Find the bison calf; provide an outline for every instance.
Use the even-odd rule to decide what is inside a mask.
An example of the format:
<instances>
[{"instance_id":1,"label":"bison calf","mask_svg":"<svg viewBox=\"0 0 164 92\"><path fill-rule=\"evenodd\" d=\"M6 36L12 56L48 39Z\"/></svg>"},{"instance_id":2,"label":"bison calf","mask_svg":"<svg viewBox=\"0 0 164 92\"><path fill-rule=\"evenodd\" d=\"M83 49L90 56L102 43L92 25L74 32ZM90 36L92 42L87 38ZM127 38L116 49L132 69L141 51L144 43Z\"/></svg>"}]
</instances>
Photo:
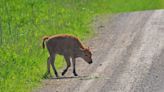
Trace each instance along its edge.
<instances>
[{"instance_id":1,"label":"bison calf","mask_svg":"<svg viewBox=\"0 0 164 92\"><path fill-rule=\"evenodd\" d=\"M53 69L56 76L57 78L58 76L58 74L55 68L54 63L56 54L58 54L63 55L67 64L67 66L62 73L63 76L67 71L71 64L70 61L71 58L72 60L73 68L73 72L74 76L78 76L76 72L75 65L75 59L78 57L80 57L84 59L87 63L91 64L92 63L92 59L91 56L92 58L91 50L90 52L89 48L84 47L78 38L75 37L70 35L55 35L53 36L49 36L43 37L43 48L45 48L44 41L49 52L49 56L47 62L47 66L48 70L47 73L50 74L50 65L51 65Z\"/></svg>"}]
</instances>

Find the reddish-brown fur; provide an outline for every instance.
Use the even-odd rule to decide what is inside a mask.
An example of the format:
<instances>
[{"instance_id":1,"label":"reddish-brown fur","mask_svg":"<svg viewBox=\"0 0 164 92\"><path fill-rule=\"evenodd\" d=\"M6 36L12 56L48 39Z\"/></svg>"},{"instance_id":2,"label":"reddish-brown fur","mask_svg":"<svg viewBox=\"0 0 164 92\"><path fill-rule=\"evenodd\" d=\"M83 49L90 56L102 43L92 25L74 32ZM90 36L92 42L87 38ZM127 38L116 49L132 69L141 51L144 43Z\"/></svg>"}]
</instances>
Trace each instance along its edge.
<instances>
[{"instance_id":1,"label":"reddish-brown fur","mask_svg":"<svg viewBox=\"0 0 164 92\"><path fill-rule=\"evenodd\" d=\"M70 66L71 65L70 60L72 57L73 69L73 73L76 77L77 75L75 68L75 60L77 57L81 57L82 58L91 65L92 61L91 55L92 57L91 51L82 44L78 38L71 35L63 34L60 35L48 36L43 37L43 48L45 48L44 42L45 42L50 56L49 56L47 61L48 75L50 72L50 64L51 64L53 69L56 76L57 78L58 76L58 74L55 68L54 63L55 58L56 54L58 54L63 55L66 61L67 65L67 66L62 73L63 76L67 71Z\"/></svg>"}]
</instances>

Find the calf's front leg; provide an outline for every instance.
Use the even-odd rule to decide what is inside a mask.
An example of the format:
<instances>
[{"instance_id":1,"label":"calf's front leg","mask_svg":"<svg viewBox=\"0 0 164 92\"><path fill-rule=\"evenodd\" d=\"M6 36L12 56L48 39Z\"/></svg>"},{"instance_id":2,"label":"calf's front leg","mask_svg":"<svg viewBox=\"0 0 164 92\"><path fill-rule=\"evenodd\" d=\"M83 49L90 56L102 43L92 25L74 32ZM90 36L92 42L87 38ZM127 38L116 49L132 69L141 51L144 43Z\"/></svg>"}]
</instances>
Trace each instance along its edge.
<instances>
[{"instance_id":1,"label":"calf's front leg","mask_svg":"<svg viewBox=\"0 0 164 92\"><path fill-rule=\"evenodd\" d=\"M78 76L78 74L76 72L76 67L75 66L76 62L75 58L72 58L73 68L73 72L74 76Z\"/></svg>"}]
</instances>

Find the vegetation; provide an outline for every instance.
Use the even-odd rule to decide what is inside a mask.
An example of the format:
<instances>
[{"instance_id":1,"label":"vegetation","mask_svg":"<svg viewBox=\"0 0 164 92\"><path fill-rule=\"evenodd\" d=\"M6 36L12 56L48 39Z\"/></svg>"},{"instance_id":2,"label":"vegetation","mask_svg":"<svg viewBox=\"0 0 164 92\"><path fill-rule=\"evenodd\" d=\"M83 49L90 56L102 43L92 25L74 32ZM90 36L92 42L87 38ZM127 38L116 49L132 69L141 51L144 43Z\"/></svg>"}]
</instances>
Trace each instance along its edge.
<instances>
[{"instance_id":1,"label":"vegetation","mask_svg":"<svg viewBox=\"0 0 164 92\"><path fill-rule=\"evenodd\" d=\"M146 10L164 8L164 4L163 0L0 0L0 59L0 92L29 92L41 82L43 76L46 71L46 63L48 55L47 51L42 49L41 45L42 41L42 37L45 35L52 35L56 34L65 33L72 34L79 37L83 40L93 35L93 33L89 26L92 22L93 17L99 14L123 12L135 11L142 10ZM62 67L64 59L60 55L57 59L57 68Z\"/></svg>"}]
</instances>

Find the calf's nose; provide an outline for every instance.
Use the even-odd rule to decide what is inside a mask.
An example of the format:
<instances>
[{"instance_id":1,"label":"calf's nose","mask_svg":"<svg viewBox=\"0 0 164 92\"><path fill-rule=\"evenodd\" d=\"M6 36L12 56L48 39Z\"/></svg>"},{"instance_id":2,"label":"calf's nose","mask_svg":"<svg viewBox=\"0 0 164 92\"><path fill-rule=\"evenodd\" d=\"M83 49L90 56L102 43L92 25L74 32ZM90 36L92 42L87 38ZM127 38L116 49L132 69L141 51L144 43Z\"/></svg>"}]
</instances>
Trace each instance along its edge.
<instances>
[{"instance_id":1,"label":"calf's nose","mask_svg":"<svg viewBox=\"0 0 164 92\"><path fill-rule=\"evenodd\" d=\"M92 61L90 61L89 64L92 64Z\"/></svg>"}]
</instances>

